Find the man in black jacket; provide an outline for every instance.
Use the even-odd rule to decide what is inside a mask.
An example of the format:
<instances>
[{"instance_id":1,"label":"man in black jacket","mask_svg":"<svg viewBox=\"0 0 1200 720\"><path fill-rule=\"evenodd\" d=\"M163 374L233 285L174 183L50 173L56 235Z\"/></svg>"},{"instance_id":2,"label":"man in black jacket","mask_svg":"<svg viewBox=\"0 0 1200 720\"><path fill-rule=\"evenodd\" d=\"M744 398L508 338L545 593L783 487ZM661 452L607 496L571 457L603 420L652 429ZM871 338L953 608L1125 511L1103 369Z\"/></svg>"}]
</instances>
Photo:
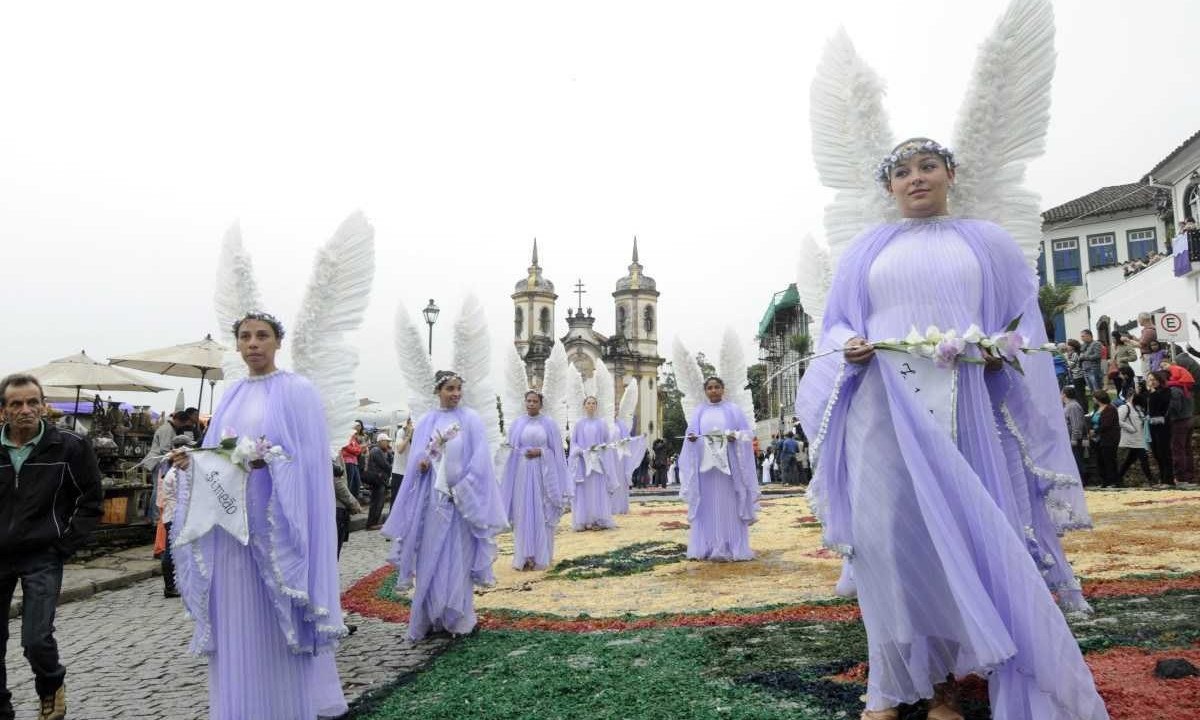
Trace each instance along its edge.
<instances>
[{"instance_id":1,"label":"man in black jacket","mask_svg":"<svg viewBox=\"0 0 1200 720\"><path fill-rule=\"evenodd\" d=\"M99 520L103 496L97 459L90 445L83 437L58 429L44 421L44 394L36 377L18 373L0 380L4 424L0 428L0 607L6 619L18 579L23 589L22 646L35 676L35 686L40 699L38 720L63 720L65 716L65 668L61 665L53 630L56 605L62 581L63 563L85 542ZM3 657L8 645L8 622L1 623L0 628L0 720L14 718Z\"/></svg>"}]
</instances>

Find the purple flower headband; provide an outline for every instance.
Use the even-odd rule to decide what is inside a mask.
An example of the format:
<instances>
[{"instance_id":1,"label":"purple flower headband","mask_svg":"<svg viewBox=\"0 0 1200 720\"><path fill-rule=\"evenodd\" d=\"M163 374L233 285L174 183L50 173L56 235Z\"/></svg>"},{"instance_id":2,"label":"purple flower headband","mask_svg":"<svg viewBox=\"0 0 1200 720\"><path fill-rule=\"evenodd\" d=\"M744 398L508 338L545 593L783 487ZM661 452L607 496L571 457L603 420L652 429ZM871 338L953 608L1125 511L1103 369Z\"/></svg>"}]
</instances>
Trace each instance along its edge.
<instances>
[{"instance_id":1,"label":"purple flower headband","mask_svg":"<svg viewBox=\"0 0 1200 720\"><path fill-rule=\"evenodd\" d=\"M905 142L890 154L881 160L875 171L875 179L880 185L885 185L890 181L891 173L896 166L906 161L917 154L935 154L941 156L949 169L955 169L957 165L953 151L949 148L933 140Z\"/></svg>"}]
</instances>

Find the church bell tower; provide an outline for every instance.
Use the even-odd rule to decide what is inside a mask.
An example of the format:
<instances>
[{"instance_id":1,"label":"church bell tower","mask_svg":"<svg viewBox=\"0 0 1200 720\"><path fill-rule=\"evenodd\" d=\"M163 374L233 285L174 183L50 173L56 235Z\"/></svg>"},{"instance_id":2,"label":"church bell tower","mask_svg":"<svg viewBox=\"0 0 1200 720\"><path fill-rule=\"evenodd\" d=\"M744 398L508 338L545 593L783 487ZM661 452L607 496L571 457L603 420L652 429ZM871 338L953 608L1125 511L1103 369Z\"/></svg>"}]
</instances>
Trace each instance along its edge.
<instances>
[{"instance_id":1,"label":"church bell tower","mask_svg":"<svg viewBox=\"0 0 1200 720\"><path fill-rule=\"evenodd\" d=\"M555 303L557 299L553 283L545 278L539 263L536 237L533 242L531 261L526 277L516 283L512 297L514 304L514 343L520 355L524 358L530 387L540 387L544 376L545 363L556 341L554 329L555 323Z\"/></svg>"},{"instance_id":2,"label":"church bell tower","mask_svg":"<svg viewBox=\"0 0 1200 720\"><path fill-rule=\"evenodd\" d=\"M645 275L639 260L637 237L633 240L632 260L627 275L619 280L613 293L615 308L615 328L610 344L610 363L619 388L623 387L624 379L631 376L637 379L639 386L639 405L635 420L634 434L644 434L649 438L661 437L661 426L656 383L659 368L665 361L659 356L657 339L658 321L657 305L659 294L654 279Z\"/></svg>"}]
</instances>

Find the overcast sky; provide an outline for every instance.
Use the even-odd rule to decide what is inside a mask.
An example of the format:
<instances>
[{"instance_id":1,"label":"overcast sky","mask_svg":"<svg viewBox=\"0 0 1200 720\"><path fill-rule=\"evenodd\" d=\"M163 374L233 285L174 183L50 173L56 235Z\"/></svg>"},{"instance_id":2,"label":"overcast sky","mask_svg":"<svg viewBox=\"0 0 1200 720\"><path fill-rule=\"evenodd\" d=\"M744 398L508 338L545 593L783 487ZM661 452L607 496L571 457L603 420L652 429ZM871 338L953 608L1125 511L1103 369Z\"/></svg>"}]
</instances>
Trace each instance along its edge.
<instances>
[{"instance_id":1,"label":"overcast sky","mask_svg":"<svg viewBox=\"0 0 1200 720\"><path fill-rule=\"evenodd\" d=\"M826 193L818 184L810 150L808 91L824 43L841 24L888 83L887 105L896 135L950 138L976 49L1006 4L1003 0L900 2L553 2L540 3L261 3L5 3L0 15L0 237L5 271L0 294L7 316L0 373L30 367L84 348L96 359L200 338L215 329L211 292L220 237L239 219L269 309L291 322L316 250L350 211L361 208L376 226L378 268L372 302L360 340L359 393L386 401L402 401L391 328L396 304L403 300L415 316L431 296L446 310L435 329L435 364L448 363L450 326L467 287L483 299L497 347L511 335L511 288L524 275L531 239L538 237L544 269L560 290L558 332L564 332L569 285L582 278L602 332L612 332L612 284L625 273L632 237L638 235L645 272L659 281L662 355L678 333L693 350L716 352L722 327L735 326L752 353L752 335L772 293L793 280L798 237L819 228ZM1200 127L1194 68L1200 67L1200 4L1189 0L1067 0L1056 2L1058 65L1047 154L1032 167L1030 182L1050 207L1108 184L1133 182ZM196 382L157 377L155 382L185 389L194 403ZM139 397L169 407L175 393Z\"/></svg>"}]
</instances>

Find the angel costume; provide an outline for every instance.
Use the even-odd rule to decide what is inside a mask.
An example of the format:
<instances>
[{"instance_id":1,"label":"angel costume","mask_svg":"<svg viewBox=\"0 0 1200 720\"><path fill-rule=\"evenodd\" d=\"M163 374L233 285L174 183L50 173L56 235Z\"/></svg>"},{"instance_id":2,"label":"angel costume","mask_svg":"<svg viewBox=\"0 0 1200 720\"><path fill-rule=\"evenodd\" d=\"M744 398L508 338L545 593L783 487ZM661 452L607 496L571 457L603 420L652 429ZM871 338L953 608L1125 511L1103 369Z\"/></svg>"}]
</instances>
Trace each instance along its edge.
<instances>
[{"instance_id":1,"label":"angel costume","mask_svg":"<svg viewBox=\"0 0 1200 720\"><path fill-rule=\"evenodd\" d=\"M584 418L577 420L572 430L569 465L571 477L575 485L572 513L573 530L580 531L590 529L615 527L612 515L610 495L614 493L619 482L615 452L607 447L598 447L609 443L612 438L609 423L601 418Z\"/></svg>"},{"instance_id":2,"label":"angel costume","mask_svg":"<svg viewBox=\"0 0 1200 720\"><path fill-rule=\"evenodd\" d=\"M616 457L616 468L619 476L616 489L610 496L610 506L613 515L629 513L630 488L634 471L638 466L646 453L646 441L644 436L632 436L628 425L623 419L617 418L611 431L614 437L614 450Z\"/></svg>"},{"instance_id":3,"label":"angel costume","mask_svg":"<svg viewBox=\"0 0 1200 720\"><path fill-rule=\"evenodd\" d=\"M755 558L749 543L749 526L757 520L759 490L752 451L753 428L741 409L732 402L724 400L716 403L703 402L693 411L686 433L701 436L695 441L685 440L680 455L681 496L688 505L689 537L687 557L699 560L749 560ZM737 440L728 440L728 434L737 434Z\"/></svg>"},{"instance_id":4,"label":"angel costume","mask_svg":"<svg viewBox=\"0 0 1200 720\"><path fill-rule=\"evenodd\" d=\"M555 529L566 508L565 499L570 497L575 487L568 474L559 431L553 419L541 414L532 417L527 414L517 418L512 424L508 440L512 450L505 465L501 487L502 502L513 529L514 541L513 569L523 570L528 562L536 569L546 569L552 561ZM541 450L541 456L527 458L524 453L531 448Z\"/></svg>"},{"instance_id":5,"label":"angel costume","mask_svg":"<svg viewBox=\"0 0 1200 720\"><path fill-rule=\"evenodd\" d=\"M203 446L216 446L221 428L233 428L240 436L265 437L281 446L290 459L250 472L245 497L251 539L245 547L226 532L213 530L175 553L177 585L189 614L196 622L190 650L208 655L210 717L216 720L244 720L248 718L301 719L340 715L347 710L333 655L339 638L346 634L340 607L329 445L323 402L306 378L284 371L239 380L228 389L211 421ZM176 536L183 530L192 486L191 472L181 472L173 531Z\"/></svg>"},{"instance_id":6,"label":"angel costume","mask_svg":"<svg viewBox=\"0 0 1200 720\"><path fill-rule=\"evenodd\" d=\"M988 373L979 365L959 363L940 371L929 360L879 350L869 365L849 365L836 353L811 363L798 388L796 407L818 463L810 493L828 544L849 557L869 644L868 709L877 710L933 696L933 685L951 675L988 674L992 717L998 720L1100 719L1108 717L1077 644L1049 590L1056 590L1064 607L1083 611L1087 606L1060 546L1059 533L1090 525L1062 418L1050 355L1038 353L1022 357L1023 375L1009 367ZM874 339L903 337L912 326L966 329L974 323L988 334L1002 332L1013 318L1022 317L1018 331L1038 345L1045 341L1034 277L1012 237L992 223L943 217L881 225L857 239L841 259L825 310L821 349L838 349L855 336Z\"/></svg>"},{"instance_id":7,"label":"angel costume","mask_svg":"<svg viewBox=\"0 0 1200 720\"><path fill-rule=\"evenodd\" d=\"M497 554L495 535L508 527L483 422L475 411L461 406L454 409L435 408L423 415L415 427L405 479L393 510L381 531L394 540L389 559L398 569L397 588L414 587L407 637L418 642L431 631L445 630L454 634L468 634L476 625L472 585L487 586L494 584L493 564ZM449 437L440 452L431 452L436 446L430 441L442 436ZM422 472L417 468L422 460L429 460L430 469Z\"/></svg>"}]
</instances>

